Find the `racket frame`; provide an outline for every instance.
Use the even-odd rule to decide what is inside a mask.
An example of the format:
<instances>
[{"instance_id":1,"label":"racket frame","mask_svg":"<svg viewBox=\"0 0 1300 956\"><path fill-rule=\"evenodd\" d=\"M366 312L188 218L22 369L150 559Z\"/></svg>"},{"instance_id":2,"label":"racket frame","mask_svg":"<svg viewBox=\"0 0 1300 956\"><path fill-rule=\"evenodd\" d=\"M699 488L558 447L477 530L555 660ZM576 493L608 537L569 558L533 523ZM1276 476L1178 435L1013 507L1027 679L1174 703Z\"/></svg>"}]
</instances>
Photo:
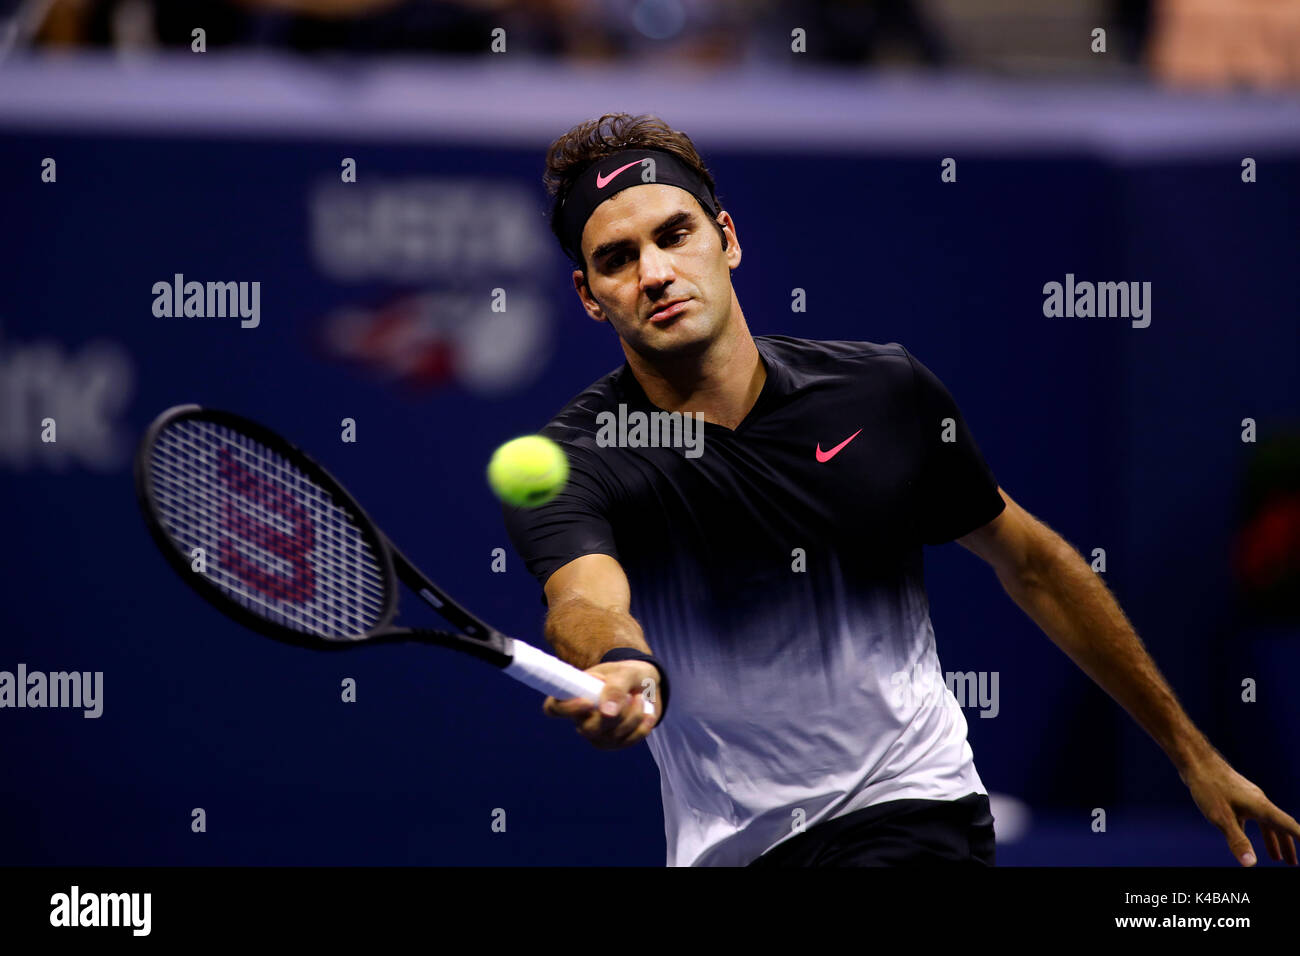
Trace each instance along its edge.
<instances>
[{"instance_id":1,"label":"racket frame","mask_svg":"<svg viewBox=\"0 0 1300 956\"><path fill-rule=\"evenodd\" d=\"M376 525L365 510L333 475L303 450L267 427L237 414L194 404L169 407L150 424L138 447L134 462L134 479L137 498L149 533L171 566L206 601L227 616L262 635L287 644L315 650L341 650L363 645L416 642L451 647L503 668L513 660L512 639L495 630L454 600L401 553ZM366 634L353 638L329 638L297 630L271 620L241 605L210 579L206 573L193 570L190 559L163 525L161 510L152 486L150 458L159 436L166 428L191 418L225 427L255 440L305 474L329 495L334 504L349 514L382 570L384 591L380 619ZM397 588L399 580L462 631L458 633L438 629L397 627L391 624L397 613Z\"/></svg>"}]
</instances>

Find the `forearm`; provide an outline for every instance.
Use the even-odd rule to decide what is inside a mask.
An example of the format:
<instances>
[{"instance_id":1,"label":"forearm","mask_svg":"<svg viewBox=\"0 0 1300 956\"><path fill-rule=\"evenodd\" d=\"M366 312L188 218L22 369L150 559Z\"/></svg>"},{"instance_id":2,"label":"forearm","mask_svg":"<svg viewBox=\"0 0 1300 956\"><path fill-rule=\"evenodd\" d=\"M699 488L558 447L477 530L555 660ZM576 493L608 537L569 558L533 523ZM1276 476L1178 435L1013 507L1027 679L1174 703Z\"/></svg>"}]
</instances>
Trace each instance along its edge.
<instances>
[{"instance_id":1,"label":"forearm","mask_svg":"<svg viewBox=\"0 0 1300 956\"><path fill-rule=\"evenodd\" d=\"M1215 751L1188 717L1106 585L1075 550L1058 537L1058 543L1037 561L1032 571L1002 582L1007 592L1040 628L1091 678L1113 698L1151 735L1180 772Z\"/></svg>"},{"instance_id":2,"label":"forearm","mask_svg":"<svg viewBox=\"0 0 1300 956\"><path fill-rule=\"evenodd\" d=\"M554 607L549 611L545 625L545 636L560 658L580 669L584 670L598 664L605 653L615 647L631 647L649 653L641 627L631 615L626 612L602 607L581 598L572 598Z\"/></svg>"}]
</instances>

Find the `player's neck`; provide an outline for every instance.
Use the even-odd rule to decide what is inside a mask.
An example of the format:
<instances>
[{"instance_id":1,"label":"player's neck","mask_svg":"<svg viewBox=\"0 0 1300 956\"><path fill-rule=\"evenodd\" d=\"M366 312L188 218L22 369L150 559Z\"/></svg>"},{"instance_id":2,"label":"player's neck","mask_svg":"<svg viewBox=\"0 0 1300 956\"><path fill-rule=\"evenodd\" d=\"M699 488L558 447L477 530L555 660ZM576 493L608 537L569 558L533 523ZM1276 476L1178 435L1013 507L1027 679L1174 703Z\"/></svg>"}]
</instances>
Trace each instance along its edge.
<instances>
[{"instance_id":1,"label":"player's neck","mask_svg":"<svg viewBox=\"0 0 1300 956\"><path fill-rule=\"evenodd\" d=\"M662 363L650 364L642 357L628 349L629 365L650 402L659 408L672 412L703 412L704 420L731 429L736 428L755 404L766 379L767 371L756 346L742 318L728 333L712 343L704 353L678 365Z\"/></svg>"}]
</instances>

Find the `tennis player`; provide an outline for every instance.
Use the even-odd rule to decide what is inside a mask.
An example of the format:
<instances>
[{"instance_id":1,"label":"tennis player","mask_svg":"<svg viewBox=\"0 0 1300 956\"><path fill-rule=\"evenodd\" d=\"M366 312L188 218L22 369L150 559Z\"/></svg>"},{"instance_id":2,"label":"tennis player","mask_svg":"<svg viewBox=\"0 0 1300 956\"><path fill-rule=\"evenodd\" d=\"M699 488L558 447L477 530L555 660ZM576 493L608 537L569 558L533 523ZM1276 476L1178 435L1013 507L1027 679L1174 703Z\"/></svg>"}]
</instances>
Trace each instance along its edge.
<instances>
[{"instance_id":1,"label":"tennis player","mask_svg":"<svg viewBox=\"0 0 1300 956\"><path fill-rule=\"evenodd\" d=\"M545 591L547 637L559 656L607 682L599 702L546 699L546 713L571 720L599 748L622 748L646 739L660 773L669 865L885 865L940 862L993 865L994 822L957 702L943 682L922 576L922 545L956 541L992 565L1005 590L1048 636L1140 723L1173 761L1196 803L1244 866L1256 862L1242 822L1258 820L1269 855L1295 864L1300 825L1227 764L1187 717L1102 581L1069 545L1000 490L948 390L903 345L751 335L729 276L742 260L736 224L717 202L713 180L688 136L651 117L610 114L573 128L549 148L545 181L554 198L552 229L574 264L573 284L589 317L614 327L627 362L578 394L543 430L568 452L572 473L565 491L541 508L504 510L510 538ZM654 695L658 717L642 714L641 694Z\"/></svg>"}]
</instances>

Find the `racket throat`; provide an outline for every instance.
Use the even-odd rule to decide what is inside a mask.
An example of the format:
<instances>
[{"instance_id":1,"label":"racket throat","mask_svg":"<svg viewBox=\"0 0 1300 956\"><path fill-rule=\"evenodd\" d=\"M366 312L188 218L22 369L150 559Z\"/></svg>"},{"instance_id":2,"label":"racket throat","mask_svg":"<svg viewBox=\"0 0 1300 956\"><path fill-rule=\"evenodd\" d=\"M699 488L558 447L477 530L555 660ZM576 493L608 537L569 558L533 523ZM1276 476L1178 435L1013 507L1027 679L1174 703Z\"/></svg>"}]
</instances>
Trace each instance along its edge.
<instances>
[{"instance_id":1,"label":"racket throat","mask_svg":"<svg viewBox=\"0 0 1300 956\"><path fill-rule=\"evenodd\" d=\"M492 629L474 635L453 633L446 631L413 629L410 633L410 639L451 649L470 655L500 668L505 668L510 665L514 657L514 643L513 639Z\"/></svg>"}]
</instances>

